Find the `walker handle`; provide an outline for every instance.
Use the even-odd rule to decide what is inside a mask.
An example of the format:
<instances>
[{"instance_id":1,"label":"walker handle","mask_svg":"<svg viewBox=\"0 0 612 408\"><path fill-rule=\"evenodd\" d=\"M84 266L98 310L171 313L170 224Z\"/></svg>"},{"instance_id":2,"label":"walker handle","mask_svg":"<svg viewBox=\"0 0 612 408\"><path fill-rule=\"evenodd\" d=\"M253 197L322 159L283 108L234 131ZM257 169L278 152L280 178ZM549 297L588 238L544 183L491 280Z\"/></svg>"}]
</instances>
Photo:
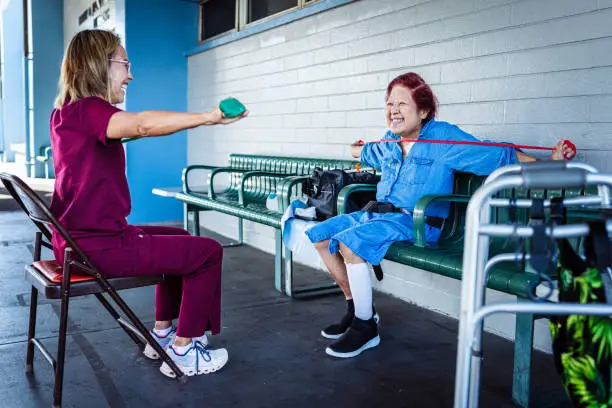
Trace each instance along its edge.
<instances>
[{"instance_id":1,"label":"walker handle","mask_svg":"<svg viewBox=\"0 0 612 408\"><path fill-rule=\"evenodd\" d=\"M561 170L557 169L549 169L533 171L524 169L522 174L524 186L527 188L541 189L552 188L552 189L556 188L560 189L565 188L584 188L586 185L586 181L587 173L580 169L573 168Z\"/></svg>"},{"instance_id":2,"label":"walker handle","mask_svg":"<svg viewBox=\"0 0 612 408\"><path fill-rule=\"evenodd\" d=\"M566 161L560 160L543 160L545 161L540 161L521 163L522 168L521 173L525 174L529 172L544 171L562 171L567 170Z\"/></svg>"}]
</instances>

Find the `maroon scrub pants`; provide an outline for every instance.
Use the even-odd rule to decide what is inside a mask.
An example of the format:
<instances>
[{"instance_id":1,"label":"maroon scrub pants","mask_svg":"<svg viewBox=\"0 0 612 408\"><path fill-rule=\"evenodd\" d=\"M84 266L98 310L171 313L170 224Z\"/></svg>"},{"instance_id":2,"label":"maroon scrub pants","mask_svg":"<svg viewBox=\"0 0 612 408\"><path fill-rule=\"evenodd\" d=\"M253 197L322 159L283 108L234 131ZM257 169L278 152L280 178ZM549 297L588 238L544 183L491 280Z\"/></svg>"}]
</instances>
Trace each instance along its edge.
<instances>
[{"instance_id":1,"label":"maroon scrub pants","mask_svg":"<svg viewBox=\"0 0 612 408\"><path fill-rule=\"evenodd\" d=\"M156 275L165 275L165 281L156 286L155 317L157 321L169 321L178 317L177 336L190 338L202 336L206 330L211 330L214 335L220 331L221 294L221 279L223 247L211 238L190 236L188 232L180 228L156 226L139 226L145 233L134 236L123 237L120 248L110 250L88 251L87 255L106 277Z\"/></svg>"}]
</instances>

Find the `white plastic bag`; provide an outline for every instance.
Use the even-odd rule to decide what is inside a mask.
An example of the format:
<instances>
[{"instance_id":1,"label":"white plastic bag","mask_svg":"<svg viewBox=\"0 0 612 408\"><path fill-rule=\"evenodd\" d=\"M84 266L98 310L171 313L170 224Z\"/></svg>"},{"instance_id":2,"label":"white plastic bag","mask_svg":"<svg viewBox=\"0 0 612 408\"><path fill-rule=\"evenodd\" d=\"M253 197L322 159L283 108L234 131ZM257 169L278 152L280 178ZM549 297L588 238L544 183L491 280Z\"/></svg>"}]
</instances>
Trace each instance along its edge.
<instances>
[{"instance_id":1,"label":"white plastic bag","mask_svg":"<svg viewBox=\"0 0 612 408\"><path fill-rule=\"evenodd\" d=\"M286 210L281 220L281 225L283 242L287 249L291 250L295 258L304 260L314 267L327 271L323 262L310 240L305 233L308 229L319 223L316 221L308 221L295 218L295 210L299 208L306 208L306 204L299 200L294 200Z\"/></svg>"}]
</instances>

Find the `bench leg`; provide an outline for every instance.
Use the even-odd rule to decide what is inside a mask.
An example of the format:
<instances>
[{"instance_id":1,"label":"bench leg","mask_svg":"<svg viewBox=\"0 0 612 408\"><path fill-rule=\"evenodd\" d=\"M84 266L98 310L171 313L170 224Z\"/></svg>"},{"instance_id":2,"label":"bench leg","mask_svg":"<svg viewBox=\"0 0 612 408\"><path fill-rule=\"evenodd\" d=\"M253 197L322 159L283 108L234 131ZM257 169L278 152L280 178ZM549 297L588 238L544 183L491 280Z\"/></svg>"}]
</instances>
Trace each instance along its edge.
<instances>
[{"instance_id":1,"label":"bench leg","mask_svg":"<svg viewBox=\"0 0 612 408\"><path fill-rule=\"evenodd\" d=\"M512 398L515 403L521 407L526 408L529 406L530 398L530 380L534 330L534 318L533 314L517 314L516 319L514 354L514 366L513 377ZM520 299L519 302L527 300Z\"/></svg>"},{"instance_id":2,"label":"bench leg","mask_svg":"<svg viewBox=\"0 0 612 408\"><path fill-rule=\"evenodd\" d=\"M196 236L200 236L200 223L199 210L198 208L194 208L192 212L193 212L193 235Z\"/></svg>"},{"instance_id":3,"label":"bench leg","mask_svg":"<svg viewBox=\"0 0 612 408\"><path fill-rule=\"evenodd\" d=\"M188 204L184 202L183 207L184 212L183 215L183 229L189 232L189 214L190 208Z\"/></svg>"},{"instance_id":4,"label":"bench leg","mask_svg":"<svg viewBox=\"0 0 612 408\"><path fill-rule=\"evenodd\" d=\"M284 266L285 288L285 294L290 297L295 298L304 298L340 293L341 291L339 287L335 281L322 283L311 285L307 285L300 287L294 287L293 278L293 265L292 252L283 245L281 240L281 244L284 251Z\"/></svg>"},{"instance_id":5,"label":"bench leg","mask_svg":"<svg viewBox=\"0 0 612 408\"><path fill-rule=\"evenodd\" d=\"M184 214L183 221L184 229L191 232L188 227L189 223L189 213L193 213L193 229L192 236L201 236L200 221L200 211L209 211L209 210L190 205L185 203L184 206ZM243 245L244 240L243 223L243 219L238 217L238 240L227 243L222 244L222 247L234 247Z\"/></svg>"},{"instance_id":6,"label":"bench leg","mask_svg":"<svg viewBox=\"0 0 612 408\"><path fill-rule=\"evenodd\" d=\"M234 245L232 246L242 245L243 243L243 220L244 219L240 218L238 220L238 242Z\"/></svg>"},{"instance_id":7,"label":"bench leg","mask_svg":"<svg viewBox=\"0 0 612 408\"><path fill-rule=\"evenodd\" d=\"M275 229L275 261L274 265L275 275L275 289L282 293L282 269L283 249L284 247L282 243L282 233L280 229Z\"/></svg>"},{"instance_id":8,"label":"bench leg","mask_svg":"<svg viewBox=\"0 0 612 408\"><path fill-rule=\"evenodd\" d=\"M187 231L191 233L192 236L200 236L200 231L199 208L192 206L186 203L184 205L183 224L183 228ZM192 213L193 217L193 222L192 229L190 232L189 226L189 214Z\"/></svg>"},{"instance_id":9,"label":"bench leg","mask_svg":"<svg viewBox=\"0 0 612 408\"><path fill-rule=\"evenodd\" d=\"M285 290L285 294L290 297L293 297L295 294L293 286L293 266L292 251L287 248L282 244L282 249L284 253L283 257L284 259L284 266Z\"/></svg>"},{"instance_id":10,"label":"bench leg","mask_svg":"<svg viewBox=\"0 0 612 408\"><path fill-rule=\"evenodd\" d=\"M242 218L238 218L238 240L236 241L231 242L223 244L222 243L222 247L226 248L229 247L235 247L243 245L243 220Z\"/></svg>"}]
</instances>

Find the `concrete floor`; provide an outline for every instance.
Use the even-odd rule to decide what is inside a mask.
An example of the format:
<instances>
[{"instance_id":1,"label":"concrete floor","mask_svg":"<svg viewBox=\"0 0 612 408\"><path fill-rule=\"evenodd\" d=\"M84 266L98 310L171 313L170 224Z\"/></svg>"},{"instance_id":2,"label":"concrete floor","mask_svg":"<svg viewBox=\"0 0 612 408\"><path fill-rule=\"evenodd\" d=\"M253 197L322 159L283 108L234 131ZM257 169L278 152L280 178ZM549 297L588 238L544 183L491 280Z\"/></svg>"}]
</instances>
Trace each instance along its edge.
<instances>
[{"instance_id":1,"label":"concrete floor","mask_svg":"<svg viewBox=\"0 0 612 408\"><path fill-rule=\"evenodd\" d=\"M211 345L227 347L231 359L221 372L191 378L185 385L169 379L158 372L159 364L145 359L94 298L76 298L70 303L70 323L64 392L64 407L318 407L452 407L456 349L457 321L380 293L375 294L376 306L381 318L381 346L353 359L337 360L323 353L328 341L319 335L320 329L343 314L344 301L339 295L307 300L292 300L273 290L273 256L247 246L226 249L223 280L223 328L221 334L212 338ZM52 394L51 368L40 354L36 353L34 374L26 376L24 369L28 307L30 289L24 279L23 266L30 261L34 227L20 212L0 212L0 356L0 407L50 407ZM482 375L481 407L511 407L512 343L488 334L484 340L486 355ZM534 352L534 407L568 407L550 356ZM55 346L60 304L40 299L37 334L50 348ZM153 320L153 287L121 292L137 314L149 325ZM309 279L328 279L326 275L299 266L296 273Z\"/></svg>"}]
</instances>

